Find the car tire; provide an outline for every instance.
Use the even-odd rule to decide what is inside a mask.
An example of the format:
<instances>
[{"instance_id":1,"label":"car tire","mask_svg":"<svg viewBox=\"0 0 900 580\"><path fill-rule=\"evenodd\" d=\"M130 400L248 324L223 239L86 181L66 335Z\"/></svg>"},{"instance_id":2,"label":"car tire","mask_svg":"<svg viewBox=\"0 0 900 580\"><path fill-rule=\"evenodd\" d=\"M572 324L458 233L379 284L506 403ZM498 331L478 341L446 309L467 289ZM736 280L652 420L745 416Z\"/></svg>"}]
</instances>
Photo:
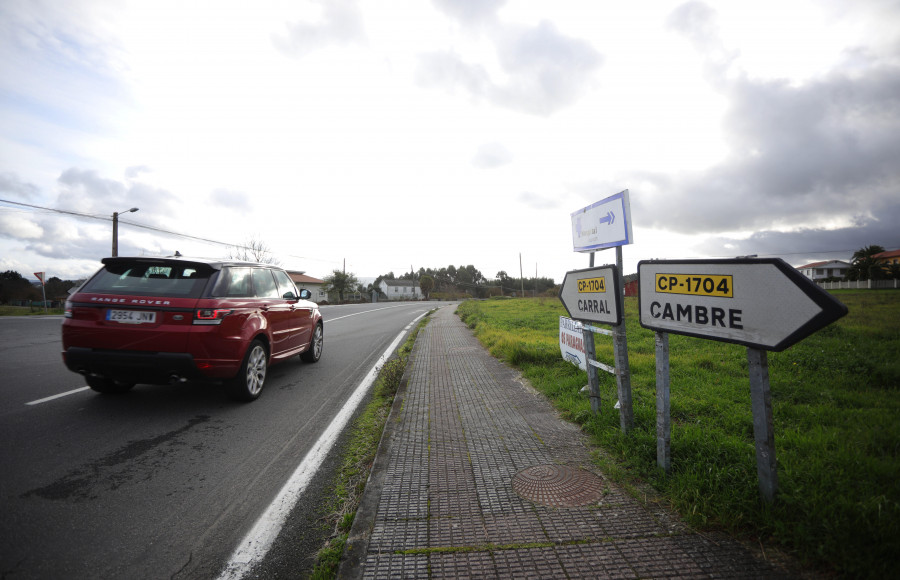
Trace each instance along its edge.
<instances>
[{"instance_id":1,"label":"car tire","mask_svg":"<svg viewBox=\"0 0 900 580\"><path fill-rule=\"evenodd\" d=\"M107 394L117 394L124 393L132 389L136 383L131 383L118 381L105 377L94 375L87 375L86 380L89 387L96 392Z\"/></svg>"},{"instance_id":2,"label":"car tire","mask_svg":"<svg viewBox=\"0 0 900 580\"><path fill-rule=\"evenodd\" d=\"M236 400L248 402L257 399L261 394L266 377L268 361L268 354L262 341L255 339L251 343L246 353L238 374L228 382L229 395Z\"/></svg>"},{"instance_id":3,"label":"car tire","mask_svg":"<svg viewBox=\"0 0 900 580\"><path fill-rule=\"evenodd\" d=\"M308 349L300 355L303 361L309 363L316 363L321 357L324 346L324 332L322 323L317 323Z\"/></svg>"}]
</instances>

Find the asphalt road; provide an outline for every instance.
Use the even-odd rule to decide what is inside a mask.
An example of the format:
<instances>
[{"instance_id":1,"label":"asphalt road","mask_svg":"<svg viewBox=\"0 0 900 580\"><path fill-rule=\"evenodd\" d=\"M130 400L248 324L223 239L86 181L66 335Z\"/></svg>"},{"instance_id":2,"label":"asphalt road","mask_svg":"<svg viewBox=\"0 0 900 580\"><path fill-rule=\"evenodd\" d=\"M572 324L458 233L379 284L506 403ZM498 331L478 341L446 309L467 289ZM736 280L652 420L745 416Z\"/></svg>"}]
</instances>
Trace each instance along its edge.
<instances>
[{"instance_id":1,"label":"asphalt road","mask_svg":"<svg viewBox=\"0 0 900 580\"><path fill-rule=\"evenodd\" d=\"M216 578L230 555L361 381L399 332L430 306L422 303L382 304L324 307L325 347L321 361L307 365L297 358L270 368L264 393L255 403L232 403L217 385L197 382L168 386L139 385L125 396L100 395L85 389L83 380L63 367L60 354L60 317L0 318L0 578ZM306 530L317 515L328 474L321 473L291 516L284 536L277 541L267 576L294 576L298 566L308 565L319 540Z\"/></svg>"}]
</instances>

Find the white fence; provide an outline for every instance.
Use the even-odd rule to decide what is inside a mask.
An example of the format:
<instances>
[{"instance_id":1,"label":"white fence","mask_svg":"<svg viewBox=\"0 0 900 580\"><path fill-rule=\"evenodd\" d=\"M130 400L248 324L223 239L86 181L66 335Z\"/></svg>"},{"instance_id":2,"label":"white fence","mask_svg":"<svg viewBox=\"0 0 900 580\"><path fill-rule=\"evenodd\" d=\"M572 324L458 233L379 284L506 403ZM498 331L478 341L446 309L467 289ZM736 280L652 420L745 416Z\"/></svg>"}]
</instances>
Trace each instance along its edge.
<instances>
[{"instance_id":1,"label":"white fence","mask_svg":"<svg viewBox=\"0 0 900 580\"><path fill-rule=\"evenodd\" d=\"M894 279L892 280L874 280L852 281L824 282L816 282L820 287L827 290L836 289L895 289L900 288L900 280Z\"/></svg>"}]
</instances>

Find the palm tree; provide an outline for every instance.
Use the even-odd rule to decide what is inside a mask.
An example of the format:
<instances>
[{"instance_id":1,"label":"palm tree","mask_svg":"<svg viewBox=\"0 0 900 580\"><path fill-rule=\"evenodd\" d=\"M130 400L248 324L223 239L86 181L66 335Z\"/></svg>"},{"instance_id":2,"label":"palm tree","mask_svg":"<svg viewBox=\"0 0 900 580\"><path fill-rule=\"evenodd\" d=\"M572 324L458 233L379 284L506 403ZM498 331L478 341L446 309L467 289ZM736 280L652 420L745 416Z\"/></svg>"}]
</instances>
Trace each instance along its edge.
<instances>
[{"instance_id":1,"label":"palm tree","mask_svg":"<svg viewBox=\"0 0 900 580\"><path fill-rule=\"evenodd\" d=\"M851 280L858 280L879 279L883 278L885 273L880 264L872 257L877 254L885 251L884 248L878 245L870 245L862 248L853 253L851 260L851 267L848 269L847 278Z\"/></svg>"}]
</instances>

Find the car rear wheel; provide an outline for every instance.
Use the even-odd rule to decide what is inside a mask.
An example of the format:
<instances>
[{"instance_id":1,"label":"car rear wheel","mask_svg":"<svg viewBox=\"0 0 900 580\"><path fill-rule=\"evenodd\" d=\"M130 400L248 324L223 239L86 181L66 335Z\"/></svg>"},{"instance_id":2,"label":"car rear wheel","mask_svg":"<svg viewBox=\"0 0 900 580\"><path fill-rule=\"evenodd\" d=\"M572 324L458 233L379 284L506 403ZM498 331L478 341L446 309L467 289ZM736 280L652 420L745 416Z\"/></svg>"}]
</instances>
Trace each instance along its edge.
<instances>
[{"instance_id":1,"label":"car rear wheel","mask_svg":"<svg viewBox=\"0 0 900 580\"><path fill-rule=\"evenodd\" d=\"M228 382L230 394L234 399L242 401L253 401L259 397L264 385L267 370L268 354L262 342L258 339L253 341L247 351L238 374Z\"/></svg>"},{"instance_id":2,"label":"car rear wheel","mask_svg":"<svg viewBox=\"0 0 900 580\"><path fill-rule=\"evenodd\" d=\"M107 394L115 394L127 392L135 386L135 383L120 382L109 378L95 375L87 375L86 380L89 387L94 391Z\"/></svg>"},{"instance_id":3,"label":"car rear wheel","mask_svg":"<svg viewBox=\"0 0 900 580\"><path fill-rule=\"evenodd\" d=\"M317 324L315 328L309 348L305 352L300 355L303 361L309 363L316 363L321 357L324 345L324 333L322 324Z\"/></svg>"}]
</instances>

